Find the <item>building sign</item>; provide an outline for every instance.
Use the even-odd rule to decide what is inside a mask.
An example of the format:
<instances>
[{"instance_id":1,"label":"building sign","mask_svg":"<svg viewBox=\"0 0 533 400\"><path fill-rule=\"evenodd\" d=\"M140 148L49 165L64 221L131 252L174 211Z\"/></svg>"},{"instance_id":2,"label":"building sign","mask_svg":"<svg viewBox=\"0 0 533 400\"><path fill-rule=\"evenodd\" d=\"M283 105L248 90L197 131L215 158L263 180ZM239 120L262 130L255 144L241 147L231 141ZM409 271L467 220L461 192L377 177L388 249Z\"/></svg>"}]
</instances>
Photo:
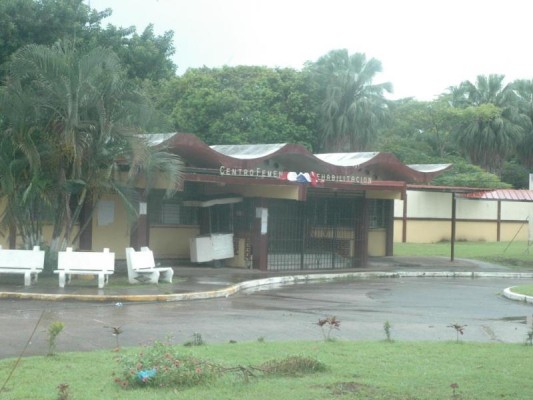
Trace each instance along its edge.
<instances>
[{"instance_id":1,"label":"building sign","mask_svg":"<svg viewBox=\"0 0 533 400\"><path fill-rule=\"evenodd\" d=\"M253 169L235 168L221 166L219 170L221 176L253 177L251 178L270 178L294 181L299 182L307 182L312 184L318 182L330 182L354 184L372 184L372 178L367 176L353 175L343 175L316 173L312 172L304 173L288 172L258 168Z\"/></svg>"}]
</instances>

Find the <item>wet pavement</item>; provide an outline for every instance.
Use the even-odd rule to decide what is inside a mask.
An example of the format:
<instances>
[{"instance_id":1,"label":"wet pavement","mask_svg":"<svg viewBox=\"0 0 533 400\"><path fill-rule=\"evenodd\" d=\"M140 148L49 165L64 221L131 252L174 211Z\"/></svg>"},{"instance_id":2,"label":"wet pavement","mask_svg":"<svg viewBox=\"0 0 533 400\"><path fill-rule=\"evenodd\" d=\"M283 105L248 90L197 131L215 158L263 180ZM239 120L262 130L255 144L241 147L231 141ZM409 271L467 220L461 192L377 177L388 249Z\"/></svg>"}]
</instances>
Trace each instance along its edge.
<instances>
[{"instance_id":1,"label":"wet pavement","mask_svg":"<svg viewBox=\"0 0 533 400\"><path fill-rule=\"evenodd\" d=\"M188 264L175 266L167 264L161 266L172 266L175 272L173 284L163 283L159 285L147 284L130 285L126 283L117 285L113 283L121 277L123 282L126 273L124 268L118 269L116 273L109 278L111 284L98 290L96 280L80 284L80 280L73 279L72 283L67 285L63 288L59 288L56 276L48 278L46 284L41 284L43 280L41 273L40 281L29 287L23 286L23 277L19 275L11 277L7 284L4 275L0 275L0 298L15 298L40 299L40 295L54 295L59 300L76 300L101 301L120 301L122 297L138 296L140 301L169 301L164 297L173 294L182 294L214 291L246 281L282 276L309 274L348 273L414 271L448 271L509 272L507 268L496 265L467 260L456 260L452 262L446 257L376 257L371 259L367 267L354 269L320 270L264 271L240 268L217 268L203 265L195 266ZM43 296L42 299L52 300L52 297Z\"/></svg>"},{"instance_id":2,"label":"wet pavement","mask_svg":"<svg viewBox=\"0 0 533 400\"><path fill-rule=\"evenodd\" d=\"M342 321L341 328L335 335L341 339L384 339L383 324L388 320L392 325L392 338L398 340L455 340L455 332L447 326L456 322L467 325L463 340L519 343L524 341L527 333L526 318L533 313L533 306L503 298L499 293L506 287L533 282L532 278L406 278L396 274L394 280L370 276L365 278L311 283L294 283L289 286L276 284L245 289L220 297L188 301L141 301L127 301L131 296L156 295L167 296L171 293L214 292L246 281L301 274L325 273L330 271L265 272L239 269L183 266L175 268L175 283L158 285L112 285L100 290L95 285L81 287L75 282L63 289L39 282L30 288L1 282L0 333L2 340L0 358L19 356L28 342L24 355L46 355L46 329L53 321L62 321L66 327L58 338L58 351L83 351L115 348L117 339L112 334L112 327L120 327L123 331L119 338L120 346L134 346L167 339L179 344L191 340L194 333L199 333L207 343L222 343L230 341L321 339L321 333L315 322L327 315L335 315ZM468 272L486 272L496 276L510 271L500 266L462 260L451 262L446 258L406 257L374 258L365 269L334 271L338 273L361 272L437 272L441 271ZM87 296L95 296L94 301L56 301L15 298L24 293L38 298L39 294ZM118 301L108 296L122 296L126 301Z\"/></svg>"}]
</instances>

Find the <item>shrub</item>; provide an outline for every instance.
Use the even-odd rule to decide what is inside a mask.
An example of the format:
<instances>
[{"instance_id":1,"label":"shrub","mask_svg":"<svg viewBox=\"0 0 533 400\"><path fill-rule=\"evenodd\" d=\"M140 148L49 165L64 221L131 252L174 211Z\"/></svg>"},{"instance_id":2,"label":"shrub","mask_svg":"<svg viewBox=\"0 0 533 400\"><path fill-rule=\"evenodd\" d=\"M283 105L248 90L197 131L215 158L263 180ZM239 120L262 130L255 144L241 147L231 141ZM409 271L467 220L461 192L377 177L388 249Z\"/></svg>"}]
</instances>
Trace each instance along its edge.
<instances>
[{"instance_id":1,"label":"shrub","mask_svg":"<svg viewBox=\"0 0 533 400\"><path fill-rule=\"evenodd\" d=\"M271 360L261 365L258 369L269 375L296 376L311 373L322 372L326 370L325 364L313 358L300 356L289 356L280 360Z\"/></svg>"},{"instance_id":2,"label":"shrub","mask_svg":"<svg viewBox=\"0 0 533 400\"><path fill-rule=\"evenodd\" d=\"M149 386L158 387L189 387L213 381L219 373L220 368L217 365L185 355L180 355L177 349L168 344L157 341L150 346L145 347L140 353L132 355L124 355L118 359L122 370L121 374L115 378L115 382L119 384L124 388Z\"/></svg>"}]
</instances>

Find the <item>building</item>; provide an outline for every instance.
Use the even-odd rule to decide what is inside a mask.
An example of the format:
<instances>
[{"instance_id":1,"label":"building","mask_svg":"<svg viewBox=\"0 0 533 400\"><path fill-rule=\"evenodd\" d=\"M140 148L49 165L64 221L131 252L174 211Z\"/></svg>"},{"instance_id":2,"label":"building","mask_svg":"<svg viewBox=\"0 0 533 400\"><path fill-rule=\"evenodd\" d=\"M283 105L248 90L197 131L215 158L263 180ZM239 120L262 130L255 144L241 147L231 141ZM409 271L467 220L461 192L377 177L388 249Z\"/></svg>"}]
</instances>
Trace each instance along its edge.
<instances>
[{"instance_id":1,"label":"building","mask_svg":"<svg viewBox=\"0 0 533 400\"><path fill-rule=\"evenodd\" d=\"M365 265L369 256L392 255L394 227L394 200L403 198L407 183L426 183L451 166L447 165L406 166L390 153L365 153L311 154L304 146L289 144L208 146L195 136L188 134L156 135L154 143L182 157L186 165L182 190L173 199L165 199L163 190L152 191L146 202L147 213L141 216L134 240L138 246L145 242L161 257L195 259L197 255L191 253L205 252L205 248L197 249L195 243L201 247L202 238L220 239L231 235L234 256L225 259L225 265L273 270L325 269L350 268Z\"/></svg>"},{"instance_id":2,"label":"building","mask_svg":"<svg viewBox=\"0 0 533 400\"><path fill-rule=\"evenodd\" d=\"M165 198L166 182L159 182L138 204L139 219L132 225L128 222L127 213L118 197L109 194L97 203L90 226L80 237L78 248L85 250L100 250L104 247L112 248L118 258L124 258L125 247L149 246L158 258L191 260L197 262L223 263L229 266L273 270L330 269L365 266L369 256L392 255L394 238L394 201L405 198L407 184L426 184L451 165L404 165L393 154L372 152L359 153L311 154L304 146L293 144L238 145L208 146L194 135L178 133L149 136L152 145L181 156L186 166L180 189L173 198Z\"/></svg>"},{"instance_id":3,"label":"building","mask_svg":"<svg viewBox=\"0 0 533 400\"><path fill-rule=\"evenodd\" d=\"M394 238L395 242L421 243L447 242L452 240L452 225L456 241L483 241L490 242L531 241L533 224L528 224L533 214L533 191L529 190L489 189L450 187L440 187L425 185L407 185L407 189L403 199L395 201L395 229Z\"/></svg>"}]
</instances>

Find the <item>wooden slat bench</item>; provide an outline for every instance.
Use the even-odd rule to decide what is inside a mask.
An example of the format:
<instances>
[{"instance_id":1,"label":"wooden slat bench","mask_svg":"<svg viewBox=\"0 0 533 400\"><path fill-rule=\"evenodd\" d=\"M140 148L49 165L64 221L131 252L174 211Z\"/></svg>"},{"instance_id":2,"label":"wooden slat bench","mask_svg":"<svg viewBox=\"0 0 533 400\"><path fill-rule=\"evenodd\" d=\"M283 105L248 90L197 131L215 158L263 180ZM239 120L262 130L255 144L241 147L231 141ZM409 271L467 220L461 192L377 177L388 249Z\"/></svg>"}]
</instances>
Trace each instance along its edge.
<instances>
[{"instance_id":1,"label":"wooden slat bench","mask_svg":"<svg viewBox=\"0 0 533 400\"><path fill-rule=\"evenodd\" d=\"M130 247L126 249L126 258L128 270L128 276L129 282L133 284L138 283L150 282L151 283L158 283L160 276L162 281L172 282L172 278L174 273L173 269L169 267L156 267L153 252L147 247L141 247L141 251L138 252Z\"/></svg>"},{"instance_id":2,"label":"wooden slat bench","mask_svg":"<svg viewBox=\"0 0 533 400\"><path fill-rule=\"evenodd\" d=\"M33 250L7 249L3 249L0 245L0 273L19 274L24 274L24 286L30 286L33 282L37 282L39 273L43 271L45 252L38 246L34 246Z\"/></svg>"},{"instance_id":3,"label":"wooden slat bench","mask_svg":"<svg viewBox=\"0 0 533 400\"><path fill-rule=\"evenodd\" d=\"M114 273L115 252L110 252L108 248L104 248L102 252L74 252L70 247L63 251L58 252L58 267L54 272L59 274L59 285L62 289L66 283L70 283L72 275L98 275L98 288L103 288L108 282L108 276Z\"/></svg>"}]
</instances>

